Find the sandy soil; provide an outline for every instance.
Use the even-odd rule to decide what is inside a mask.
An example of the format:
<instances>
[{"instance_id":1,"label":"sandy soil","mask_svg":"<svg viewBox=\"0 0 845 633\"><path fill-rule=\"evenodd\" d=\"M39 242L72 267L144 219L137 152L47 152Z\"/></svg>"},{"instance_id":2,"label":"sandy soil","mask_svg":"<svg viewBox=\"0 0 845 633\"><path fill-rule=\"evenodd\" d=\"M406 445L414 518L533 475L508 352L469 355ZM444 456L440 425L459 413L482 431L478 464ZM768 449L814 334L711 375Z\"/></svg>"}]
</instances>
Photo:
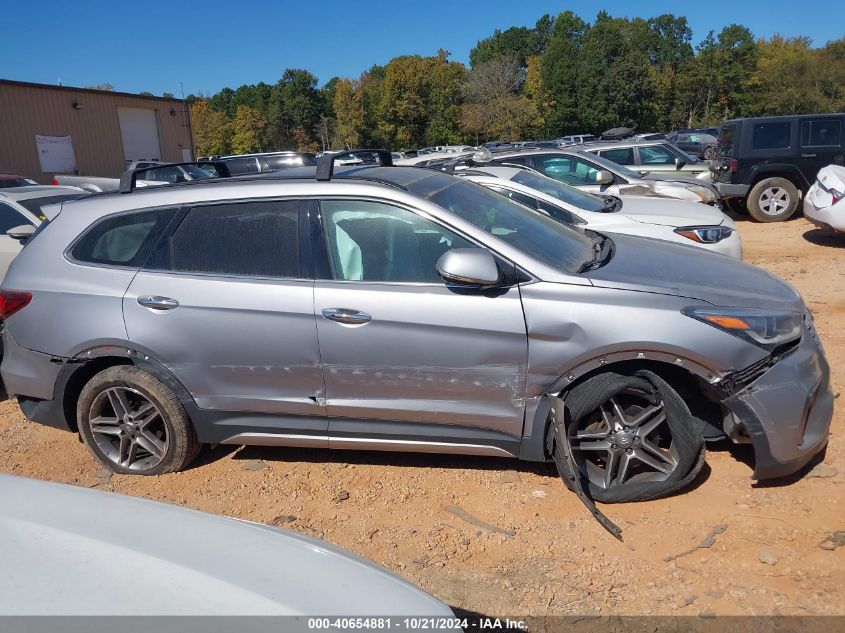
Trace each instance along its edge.
<instances>
[{"instance_id":1,"label":"sandy soil","mask_svg":"<svg viewBox=\"0 0 845 633\"><path fill-rule=\"evenodd\" d=\"M187 472L153 478L113 476L103 472L73 435L28 423L13 402L0 403L0 471L119 492L280 526L323 538L382 564L457 608L490 615L599 614L845 614L845 548L826 550L819 545L836 530L845 530L845 411L839 399L824 464L809 475L768 486L751 486L748 450L717 446L708 452L708 468L692 490L670 499L602 508L624 529L624 544L607 535L557 477L553 466L485 458L223 447L204 451L198 464ZM845 237L826 236L801 218L786 223L763 225L740 220L747 260L781 275L801 291L814 315L832 367L834 393L843 392L845 381ZM445 508L454 505L480 520L515 535L478 528ZM693 550L667 563L665 558Z\"/></svg>"}]
</instances>

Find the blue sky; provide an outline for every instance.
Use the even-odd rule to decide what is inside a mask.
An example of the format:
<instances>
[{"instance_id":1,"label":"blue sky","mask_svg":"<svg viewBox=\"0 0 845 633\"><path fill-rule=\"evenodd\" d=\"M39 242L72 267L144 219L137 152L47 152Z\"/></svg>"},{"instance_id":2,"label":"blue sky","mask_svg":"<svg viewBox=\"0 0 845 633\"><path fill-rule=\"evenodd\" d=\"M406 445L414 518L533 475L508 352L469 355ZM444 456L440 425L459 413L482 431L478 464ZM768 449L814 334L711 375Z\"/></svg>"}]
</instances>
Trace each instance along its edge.
<instances>
[{"instance_id":1,"label":"blue sky","mask_svg":"<svg viewBox=\"0 0 845 633\"><path fill-rule=\"evenodd\" d=\"M236 87L244 83L275 82L286 67L307 68L323 82L335 75L354 77L377 62L381 64L400 54L432 55L441 47L452 53L452 59L465 62L477 40L514 25L533 25L541 15L571 9L590 22L601 8L616 16L649 17L663 13L686 15L697 43L712 29L717 31L730 22L747 25L757 37L808 35L816 46L845 35L845 10L840 0L714 0L681 2L614 0L575 3L508 0L462 0L446 1L388 0L296 2L281 1L225 2L216 0L138 3L95 0L75 2L48 0L37 3L5 2L2 10L4 27L0 39L0 78L79 86L110 82L119 91L180 92L181 81L187 93L213 93L225 86Z\"/></svg>"}]
</instances>

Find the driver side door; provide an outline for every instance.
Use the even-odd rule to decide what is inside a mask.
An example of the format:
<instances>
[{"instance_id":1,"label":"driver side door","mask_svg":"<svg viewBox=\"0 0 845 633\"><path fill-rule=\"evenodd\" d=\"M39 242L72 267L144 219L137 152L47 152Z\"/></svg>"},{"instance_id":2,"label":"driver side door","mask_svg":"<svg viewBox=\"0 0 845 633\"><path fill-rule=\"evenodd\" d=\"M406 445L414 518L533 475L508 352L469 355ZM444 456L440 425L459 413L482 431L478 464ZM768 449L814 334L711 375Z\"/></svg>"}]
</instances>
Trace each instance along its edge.
<instances>
[{"instance_id":1,"label":"driver side door","mask_svg":"<svg viewBox=\"0 0 845 633\"><path fill-rule=\"evenodd\" d=\"M325 380L330 447L371 444L375 447L418 451L420 446L449 441L459 444L472 444L472 437L518 438L522 434L527 362L527 336L519 289L515 283L490 290L446 285L435 270L439 257L450 249L478 246L435 220L413 210L378 200L325 199L320 202L319 252L325 253L325 271L315 284L315 306L319 344Z\"/></svg>"}]
</instances>

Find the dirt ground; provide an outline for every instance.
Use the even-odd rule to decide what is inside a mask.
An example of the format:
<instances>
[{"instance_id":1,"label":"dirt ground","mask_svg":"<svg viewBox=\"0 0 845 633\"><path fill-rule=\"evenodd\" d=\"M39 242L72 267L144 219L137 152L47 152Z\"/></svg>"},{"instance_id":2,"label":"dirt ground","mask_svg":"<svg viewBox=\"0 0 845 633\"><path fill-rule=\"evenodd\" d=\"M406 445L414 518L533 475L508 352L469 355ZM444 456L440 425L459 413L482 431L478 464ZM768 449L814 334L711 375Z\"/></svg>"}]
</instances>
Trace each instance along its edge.
<instances>
[{"instance_id":1,"label":"dirt ground","mask_svg":"<svg viewBox=\"0 0 845 633\"><path fill-rule=\"evenodd\" d=\"M598 525L558 478L552 465L525 464L502 459L310 450L218 447L204 452L196 466L183 473L157 477L107 476L73 435L28 423L13 402L0 403L0 471L119 492L284 527L325 539L380 563L457 608L488 615L603 614L782 614L786 615L845 614L845 548L825 549L821 545L834 531L845 530L845 408L838 399L825 461L808 475L765 486L752 486L749 449L710 446L705 472L693 489L671 499L602 507L624 530L624 543L617 542ZM845 237L825 236L802 218L785 223L764 225L739 220L747 260L778 274L799 289L814 314L831 366L834 393L845 391ZM451 505L502 531L479 528L448 509Z\"/></svg>"}]
</instances>

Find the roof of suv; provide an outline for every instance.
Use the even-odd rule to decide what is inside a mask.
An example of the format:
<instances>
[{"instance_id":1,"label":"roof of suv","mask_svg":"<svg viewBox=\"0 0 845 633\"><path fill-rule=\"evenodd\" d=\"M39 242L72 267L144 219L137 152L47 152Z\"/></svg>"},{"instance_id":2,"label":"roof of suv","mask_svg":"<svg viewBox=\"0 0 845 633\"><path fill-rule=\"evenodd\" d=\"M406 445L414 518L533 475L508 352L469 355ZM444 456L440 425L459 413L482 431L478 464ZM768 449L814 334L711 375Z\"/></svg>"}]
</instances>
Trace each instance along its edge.
<instances>
[{"instance_id":1,"label":"roof of suv","mask_svg":"<svg viewBox=\"0 0 845 633\"><path fill-rule=\"evenodd\" d=\"M662 145L669 143L666 139L648 140L625 139L620 141L592 141L581 144L577 147L582 148L588 151L595 149L605 149L649 146Z\"/></svg>"}]
</instances>

